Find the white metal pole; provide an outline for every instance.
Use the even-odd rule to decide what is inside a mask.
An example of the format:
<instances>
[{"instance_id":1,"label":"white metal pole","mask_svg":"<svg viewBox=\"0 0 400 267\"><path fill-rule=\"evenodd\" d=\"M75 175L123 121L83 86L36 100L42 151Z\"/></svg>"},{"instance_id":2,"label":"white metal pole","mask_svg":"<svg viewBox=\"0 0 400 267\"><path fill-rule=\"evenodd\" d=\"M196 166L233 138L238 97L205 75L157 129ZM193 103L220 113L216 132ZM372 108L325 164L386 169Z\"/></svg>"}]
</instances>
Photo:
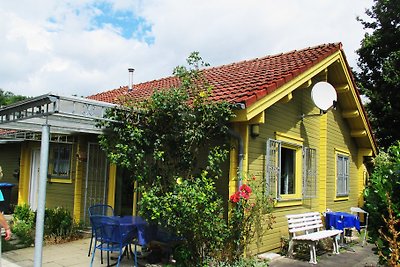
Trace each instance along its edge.
<instances>
[{"instance_id":1,"label":"white metal pole","mask_svg":"<svg viewBox=\"0 0 400 267\"><path fill-rule=\"evenodd\" d=\"M50 127L47 123L42 126L41 148L40 157L39 185L38 198L38 202L36 223L35 244L34 263L34 267L41 267L42 265L43 235L44 237L44 219L45 207L46 191L47 177L48 167L49 149L49 145Z\"/></svg>"}]
</instances>

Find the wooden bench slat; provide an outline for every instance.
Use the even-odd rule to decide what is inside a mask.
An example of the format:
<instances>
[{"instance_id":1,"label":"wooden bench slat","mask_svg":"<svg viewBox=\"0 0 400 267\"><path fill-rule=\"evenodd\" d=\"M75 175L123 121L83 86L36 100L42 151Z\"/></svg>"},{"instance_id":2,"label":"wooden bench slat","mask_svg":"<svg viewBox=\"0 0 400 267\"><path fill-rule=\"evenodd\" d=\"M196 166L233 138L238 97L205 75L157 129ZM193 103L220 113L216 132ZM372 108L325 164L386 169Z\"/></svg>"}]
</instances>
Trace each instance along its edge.
<instances>
[{"instance_id":1,"label":"wooden bench slat","mask_svg":"<svg viewBox=\"0 0 400 267\"><path fill-rule=\"evenodd\" d=\"M307 213L286 215L288 222L288 230L290 234L289 239L289 250L288 252L290 257L293 250L293 246L295 242L304 242L310 244L310 263L317 264L316 255L316 242L322 239L326 238L333 237L334 254L338 254L339 253L337 241L336 236L343 232L340 230L323 230L324 226L321 217L320 213L316 212L309 212Z\"/></svg>"},{"instance_id":2,"label":"wooden bench slat","mask_svg":"<svg viewBox=\"0 0 400 267\"><path fill-rule=\"evenodd\" d=\"M305 231L313 229L317 229L321 227L323 227L323 225L321 224L319 225L315 225L300 227L294 228L290 228L289 231L291 233L299 232L301 231Z\"/></svg>"},{"instance_id":3,"label":"wooden bench slat","mask_svg":"<svg viewBox=\"0 0 400 267\"><path fill-rule=\"evenodd\" d=\"M296 236L292 238L295 240L308 240L315 241L329 237L331 237L337 235L341 233L341 230L322 230L324 231L320 231L311 233L304 235Z\"/></svg>"}]
</instances>

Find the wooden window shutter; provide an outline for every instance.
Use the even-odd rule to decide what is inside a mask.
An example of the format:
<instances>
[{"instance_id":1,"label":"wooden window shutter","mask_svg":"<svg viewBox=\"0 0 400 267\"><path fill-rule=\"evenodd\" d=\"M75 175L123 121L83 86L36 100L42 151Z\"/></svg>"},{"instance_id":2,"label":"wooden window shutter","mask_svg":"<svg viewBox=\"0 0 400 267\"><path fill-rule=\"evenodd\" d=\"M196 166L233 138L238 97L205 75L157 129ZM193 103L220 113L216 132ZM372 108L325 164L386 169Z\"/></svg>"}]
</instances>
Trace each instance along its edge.
<instances>
[{"instance_id":1,"label":"wooden window shutter","mask_svg":"<svg viewBox=\"0 0 400 267\"><path fill-rule=\"evenodd\" d=\"M280 182L281 152L281 142L273 139L268 139L266 147L266 160L265 164L266 176L265 174L266 180L266 192L274 198L276 199L280 199L280 194L278 189L280 188Z\"/></svg>"},{"instance_id":2,"label":"wooden window shutter","mask_svg":"<svg viewBox=\"0 0 400 267\"><path fill-rule=\"evenodd\" d=\"M304 147L303 150L303 198L306 199L316 198L317 190L317 160L316 149L311 148L307 147Z\"/></svg>"}]
</instances>

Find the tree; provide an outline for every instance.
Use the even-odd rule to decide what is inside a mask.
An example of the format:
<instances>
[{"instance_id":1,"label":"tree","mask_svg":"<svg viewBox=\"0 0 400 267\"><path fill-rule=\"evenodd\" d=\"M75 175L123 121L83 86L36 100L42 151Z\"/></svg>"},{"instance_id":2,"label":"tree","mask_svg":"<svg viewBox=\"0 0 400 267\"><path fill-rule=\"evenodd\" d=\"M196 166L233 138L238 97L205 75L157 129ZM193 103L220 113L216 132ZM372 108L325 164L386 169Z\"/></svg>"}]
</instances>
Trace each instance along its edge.
<instances>
[{"instance_id":1,"label":"tree","mask_svg":"<svg viewBox=\"0 0 400 267\"><path fill-rule=\"evenodd\" d=\"M138 103L126 99L124 109L116 108L109 113L109 118L119 122L108 122L104 125L111 131L101 137L100 143L112 162L131 171L133 179L148 187L160 186L163 192L168 191L171 185L173 185L177 177L190 178L194 171L205 166L199 166L197 159L202 151L212 147L212 143L221 138L227 137L226 133L229 120L233 116L232 105L226 102L212 102L207 100L212 91L198 69L200 65L206 65L197 53L193 53L188 57L188 62L191 68L180 66L174 70L174 74L180 78L181 84L180 88L172 88L155 91L150 98Z\"/></svg>"},{"instance_id":2,"label":"tree","mask_svg":"<svg viewBox=\"0 0 400 267\"><path fill-rule=\"evenodd\" d=\"M181 87L155 91L149 99L139 103L127 101L124 109L117 108L108 113L111 120L104 123L110 132L101 136L100 143L113 163L130 171L133 180L138 181L141 187L140 214L150 222L166 227L176 235L182 237L185 242L176 254L179 266L197 266L222 249L227 229L223 214L222 198L217 194L215 183L221 176L220 163L227 159L227 150L216 145L216 141L227 137L227 126L233 114L231 105L226 102L212 102L208 100L212 90L199 71L199 66L206 65L197 53L192 53L188 59L189 69L182 66L175 69L174 74L180 78ZM198 160L199 155L207 155L208 162Z\"/></svg>"},{"instance_id":3,"label":"tree","mask_svg":"<svg viewBox=\"0 0 400 267\"><path fill-rule=\"evenodd\" d=\"M110 120L103 123L109 131L100 137L100 144L107 154L111 162L130 171L133 180L139 182L141 195L139 205L140 214L153 224L157 224L167 228L183 240L174 253L174 257L177 261L177 266L210 266L206 263L211 260L224 260L233 261L244 255L245 244L250 241L258 227L271 228L272 217L265 216L273 202L261 190L262 195L252 194L252 200L248 190L245 200L235 202L239 208L234 208L231 213L232 223L228 224L224 216L223 199L216 191L217 182L222 177L221 164L227 159L229 139L227 133L229 121L233 116L233 106L226 102L209 101L212 89L198 67L207 65L196 52L190 55L188 59L189 68L180 65L173 72L180 80L180 87L156 91L145 101L138 103L126 100L124 108L118 107L108 113ZM225 248L234 248L230 254Z\"/></svg>"},{"instance_id":4,"label":"tree","mask_svg":"<svg viewBox=\"0 0 400 267\"><path fill-rule=\"evenodd\" d=\"M400 233L400 227L398 223L400 216L400 186L400 142L397 142L388 148L387 152L381 151L375 159L375 164L374 169L364 193L365 201L365 207L369 214L369 220L368 235L371 241L375 243L380 251L380 258L383 262L394 258L399 259L399 246L398 237ZM399 266L400 262L395 263L397 264L389 266Z\"/></svg>"},{"instance_id":5,"label":"tree","mask_svg":"<svg viewBox=\"0 0 400 267\"><path fill-rule=\"evenodd\" d=\"M398 131L400 124L400 14L400 0L374 0L374 4L371 9L366 10L366 14L370 17L370 21L357 18L362 24L365 30L367 30L361 43L361 47L357 50L359 56L358 65L361 71L356 74L358 85L362 94L364 94L369 98L370 102L366 104L366 109L379 145L387 149L395 141L400 139L400 131Z\"/></svg>"},{"instance_id":6,"label":"tree","mask_svg":"<svg viewBox=\"0 0 400 267\"><path fill-rule=\"evenodd\" d=\"M10 105L10 104L23 100L27 98L26 96L19 95L15 95L14 93L7 91L2 90L4 89L0 89L0 106Z\"/></svg>"}]
</instances>

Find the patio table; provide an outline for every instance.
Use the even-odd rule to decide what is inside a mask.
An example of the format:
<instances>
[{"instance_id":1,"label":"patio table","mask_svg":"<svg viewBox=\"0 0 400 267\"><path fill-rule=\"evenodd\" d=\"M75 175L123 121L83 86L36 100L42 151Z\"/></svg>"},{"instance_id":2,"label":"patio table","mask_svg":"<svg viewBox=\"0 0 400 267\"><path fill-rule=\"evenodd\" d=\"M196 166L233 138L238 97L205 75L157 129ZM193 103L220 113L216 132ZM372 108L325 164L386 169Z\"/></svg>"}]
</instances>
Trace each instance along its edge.
<instances>
[{"instance_id":1,"label":"patio table","mask_svg":"<svg viewBox=\"0 0 400 267\"><path fill-rule=\"evenodd\" d=\"M327 212L326 215L326 229L330 229L332 228L340 230L342 230L345 228L356 228L359 232L360 230L360 222L359 217L353 214L348 213L344 212Z\"/></svg>"}]
</instances>

